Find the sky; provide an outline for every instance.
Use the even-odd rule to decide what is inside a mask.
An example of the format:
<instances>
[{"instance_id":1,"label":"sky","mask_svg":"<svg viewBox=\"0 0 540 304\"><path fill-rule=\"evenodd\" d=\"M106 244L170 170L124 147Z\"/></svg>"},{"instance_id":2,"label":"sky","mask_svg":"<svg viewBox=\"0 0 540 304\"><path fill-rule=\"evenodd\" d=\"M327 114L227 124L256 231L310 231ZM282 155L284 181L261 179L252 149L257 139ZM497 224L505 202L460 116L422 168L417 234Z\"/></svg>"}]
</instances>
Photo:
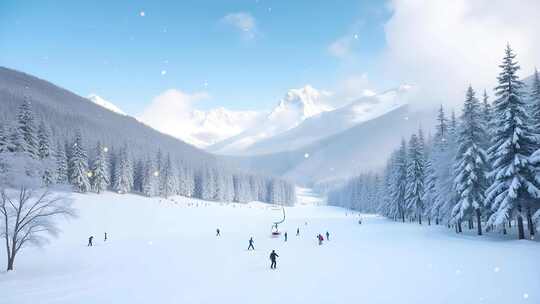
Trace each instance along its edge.
<instances>
[{"instance_id":1,"label":"sky","mask_svg":"<svg viewBox=\"0 0 540 304\"><path fill-rule=\"evenodd\" d=\"M258 110L271 108L290 89L310 84L317 88L333 92L341 99L355 98L365 89L380 91L406 83L419 87L418 104L461 103L467 85L471 84L478 90L493 88L505 44L510 42L517 53L525 76L532 74L534 67L540 64L540 0L475 0L337 0L333 1L301 0L245 0L127 1L1 0L0 5L0 65L23 71L47 80L84 96L94 93L114 103L126 112L136 116L144 112L157 96L170 89L178 91L199 109L208 109L220 106L235 110Z\"/></svg>"},{"instance_id":2,"label":"sky","mask_svg":"<svg viewBox=\"0 0 540 304\"><path fill-rule=\"evenodd\" d=\"M365 55L365 59L356 64L363 73L370 69L370 59L384 47L383 21L388 18L389 11L381 1L359 1L347 0L331 1L239 0L217 1L213 0L173 1L22 1L1 0L0 7L0 64L38 76L84 96L93 93L113 102L128 113L137 114L156 96L168 89L177 89L188 93L206 92L209 96L200 107L224 106L233 109L254 109L269 108L281 98L289 88L299 87L309 83L317 87L331 86L349 70L328 48L338 37L349 35L354 48Z\"/></svg>"}]
</instances>

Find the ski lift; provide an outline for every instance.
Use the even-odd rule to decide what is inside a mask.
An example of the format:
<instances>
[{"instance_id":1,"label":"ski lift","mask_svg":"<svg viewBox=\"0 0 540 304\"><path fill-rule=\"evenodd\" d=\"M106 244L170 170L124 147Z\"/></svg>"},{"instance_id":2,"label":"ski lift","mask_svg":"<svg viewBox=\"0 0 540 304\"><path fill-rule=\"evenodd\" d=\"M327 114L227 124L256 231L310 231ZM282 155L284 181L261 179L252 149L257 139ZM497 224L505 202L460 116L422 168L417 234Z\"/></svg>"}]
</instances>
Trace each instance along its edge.
<instances>
[{"instance_id":1,"label":"ski lift","mask_svg":"<svg viewBox=\"0 0 540 304\"><path fill-rule=\"evenodd\" d=\"M282 206L281 205L282 214L283 216L281 220L276 222L273 222L272 229L272 234L271 232L272 237L278 237L282 234L281 233L279 230L278 225L284 222L286 217L285 210L286 209ZM280 210L276 208L276 209L273 208L273 210L278 210Z\"/></svg>"}]
</instances>

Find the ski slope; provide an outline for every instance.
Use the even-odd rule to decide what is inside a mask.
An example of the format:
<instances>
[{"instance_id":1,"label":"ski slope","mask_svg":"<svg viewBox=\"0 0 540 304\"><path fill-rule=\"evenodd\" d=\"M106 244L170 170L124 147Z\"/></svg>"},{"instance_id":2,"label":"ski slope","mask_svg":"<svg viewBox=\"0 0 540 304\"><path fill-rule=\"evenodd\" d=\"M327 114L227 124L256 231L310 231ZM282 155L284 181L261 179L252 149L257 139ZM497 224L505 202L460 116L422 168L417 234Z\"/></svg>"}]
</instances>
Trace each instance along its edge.
<instances>
[{"instance_id":1,"label":"ski slope","mask_svg":"<svg viewBox=\"0 0 540 304\"><path fill-rule=\"evenodd\" d=\"M287 244L281 238L270 238L271 222L281 217L281 212L261 203L224 205L177 197L170 200L108 193L100 195L74 195L81 217L62 224L63 234L43 249L29 248L22 251L16 262L16 272L0 274L0 304L92 303L311 303L415 303L540 303L540 246L538 242L493 239L489 237L457 236L446 229L396 223L374 216L364 216L364 224L358 225L358 216L344 209L314 204L287 208L287 221L279 228L290 233ZM268 256L273 248L279 254L277 270L270 270ZM315 236L328 230L332 236L318 247ZM250 235L254 237L256 251L246 251ZM88 235L95 235L95 247L86 247ZM105 230L110 235L107 243L102 240ZM221 229L221 237L214 236L217 226ZM296 227L300 227L300 237L295 236ZM0 249L1 258L6 254Z\"/></svg>"}]
</instances>

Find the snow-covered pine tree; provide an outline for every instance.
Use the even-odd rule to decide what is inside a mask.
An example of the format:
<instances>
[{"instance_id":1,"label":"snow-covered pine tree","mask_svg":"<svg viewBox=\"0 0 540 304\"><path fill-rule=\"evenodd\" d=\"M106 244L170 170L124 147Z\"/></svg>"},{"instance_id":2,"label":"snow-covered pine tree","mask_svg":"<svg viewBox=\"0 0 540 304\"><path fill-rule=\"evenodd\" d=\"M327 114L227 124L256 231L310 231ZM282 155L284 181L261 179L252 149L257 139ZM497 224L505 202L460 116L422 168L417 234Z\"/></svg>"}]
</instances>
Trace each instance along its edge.
<instances>
[{"instance_id":1,"label":"snow-covered pine tree","mask_svg":"<svg viewBox=\"0 0 540 304\"><path fill-rule=\"evenodd\" d=\"M400 148L397 152L395 162L395 172L392 183L393 183L392 200L394 204L398 214L398 218L405 222L405 206L406 202L407 180L407 169L408 165L407 148L406 144L405 139L402 139Z\"/></svg>"},{"instance_id":2,"label":"snow-covered pine tree","mask_svg":"<svg viewBox=\"0 0 540 304\"><path fill-rule=\"evenodd\" d=\"M115 182L113 189L118 193L122 194L129 193L132 188L132 182L133 178L132 175L133 173L131 168L130 163L129 155L127 149L127 144L117 154L115 157L116 161L114 178Z\"/></svg>"},{"instance_id":3,"label":"snow-covered pine tree","mask_svg":"<svg viewBox=\"0 0 540 304\"><path fill-rule=\"evenodd\" d=\"M531 130L536 137L535 144L535 150L540 149L540 77L536 68L534 73L532 86L530 92L530 119Z\"/></svg>"},{"instance_id":4,"label":"snow-covered pine tree","mask_svg":"<svg viewBox=\"0 0 540 304\"><path fill-rule=\"evenodd\" d=\"M156 195L158 186L157 188L158 173L154 166L154 162L153 164L151 157L147 157L144 167L143 185L143 189L142 190L143 194L150 197Z\"/></svg>"},{"instance_id":5,"label":"snow-covered pine tree","mask_svg":"<svg viewBox=\"0 0 540 304\"><path fill-rule=\"evenodd\" d=\"M42 179L45 186L48 186L55 183L55 164L53 158L53 154L51 150L50 143L50 134L47 127L44 122L41 122L38 131L37 135L38 145L37 149L38 155L38 159L40 159L43 164L43 175Z\"/></svg>"},{"instance_id":6,"label":"snow-covered pine tree","mask_svg":"<svg viewBox=\"0 0 540 304\"><path fill-rule=\"evenodd\" d=\"M161 169L160 176L160 187L161 191L160 196L167 198L175 193L174 180L174 170L172 162L169 153L165 158Z\"/></svg>"},{"instance_id":7,"label":"snow-covered pine tree","mask_svg":"<svg viewBox=\"0 0 540 304\"><path fill-rule=\"evenodd\" d=\"M36 136L36 130L34 118L30 102L26 98L19 108L19 112L17 118L16 135L17 139L16 143L19 151L26 153L34 159L39 159L38 150L38 142Z\"/></svg>"},{"instance_id":8,"label":"snow-covered pine tree","mask_svg":"<svg viewBox=\"0 0 540 304\"><path fill-rule=\"evenodd\" d=\"M482 143L483 145L482 147L486 150L488 149L491 144L491 132L493 124L493 111L489 101L489 97L485 89L483 95L482 99L481 112L481 116L482 122L485 127L485 130L486 136Z\"/></svg>"},{"instance_id":9,"label":"snow-covered pine tree","mask_svg":"<svg viewBox=\"0 0 540 304\"><path fill-rule=\"evenodd\" d=\"M495 89L497 98L494 102L494 125L493 144L489 150L493 170L489 174L494 180L486 192L486 203L494 213L490 216L488 224L502 225L510 218L515 216L517 220L518 234L519 239L525 239L523 220L523 214L528 203L532 203L531 198L536 199L540 194L529 157L534 151L535 137L530 128L528 115L525 109L525 103L522 96L523 83L519 79L517 72L520 68L515 59L516 55L508 44L502 64L500 65L501 71L498 77L498 85Z\"/></svg>"},{"instance_id":10,"label":"snow-covered pine tree","mask_svg":"<svg viewBox=\"0 0 540 304\"><path fill-rule=\"evenodd\" d=\"M9 144L8 145L9 139L9 138L6 126L2 123L0 121L0 153L7 152Z\"/></svg>"},{"instance_id":11,"label":"snow-covered pine tree","mask_svg":"<svg viewBox=\"0 0 540 304\"><path fill-rule=\"evenodd\" d=\"M486 176L488 172L487 161L487 154L483 148L484 140L487 137L480 103L476 97L473 89L470 85L467 91L466 96L461 117L461 123L458 128L458 147L454 169L455 171L454 188L457 193L457 202L452 211L452 222L456 223L465 219L470 220L475 216L477 224L478 235L482 235L482 213L484 209L485 191L487 187L487 181Z\"/></svg>"},{"instance_id":12,"label":"snow-covered pine tree","mask_svg":"<svg viewBox=\"0 0 540 304\"><path fill-rule=\"evenodd\" d=\"M69 179L68 176L68 160L66 154L66 146L59 141L57 141L57 143L55 153L56 170L55 175L57 184L67 184Z\"/></svg>"},{"instance_id":13,"label":"snow-covered pine tree","mask_svg":"<svg viewBox=\"0 0 540 304\"><path fill-rule=\"evenodd\" d=\"M70 150L69 167L70 167L69 174L69 181L73 186L75 190L81 193L84 193L90 190L89 174L88 165L88 159L87 154L83 146L82 141L82 137L80 131L77 131L75 137L75 138Z\"/></svg>"},{"instance_id":14,"label":"snow-covered pine tree","mask_svg":"<svg viewBox=\"0 0 540 304\"><path fill-rule=\"evenodd\" d=\"M109 182L109 175L107 158L106 154L108 149L101 144L101 142L98 142L94 152L95 158L92 162L91 170L92 174L91 179L90 177L91 182L92 190L99 194L107 189Z\"/></svg>"},{"instance_id":15,"label":"snow-covered pine tree","mask_svg":"<svg viewBox=\"0 0 540 304\"><path fill-rule=\"evenodd\" d=\"M406 205L408 214L413 214L413 218L417 218L419 224L422 224L422 217L424 206L423 195L424 197L424 157L421 145L417 135L413 134L409 140L408 151L407 176L406 197Z\"/></svg>"},{"instance_id":16,"label":"snow-covered pine tree","mask_svg":"<svg viewBox=\"0 0 540 304\"><path fill-rule=\"evenodd\" d=\"M437 178L436 173L432 164L432 160L430 156L426 154L425 159L425 168L424 166L425 174L425 186L423 199L425 208L424 211L424 215L428 221L428 225L431 225L432 213L432 209L435 203L436 199L436 186ZM438 224L438 219L436 219L436 224ZM426 152L423 153L427 154Z\"/></svg>"}]
</instances>

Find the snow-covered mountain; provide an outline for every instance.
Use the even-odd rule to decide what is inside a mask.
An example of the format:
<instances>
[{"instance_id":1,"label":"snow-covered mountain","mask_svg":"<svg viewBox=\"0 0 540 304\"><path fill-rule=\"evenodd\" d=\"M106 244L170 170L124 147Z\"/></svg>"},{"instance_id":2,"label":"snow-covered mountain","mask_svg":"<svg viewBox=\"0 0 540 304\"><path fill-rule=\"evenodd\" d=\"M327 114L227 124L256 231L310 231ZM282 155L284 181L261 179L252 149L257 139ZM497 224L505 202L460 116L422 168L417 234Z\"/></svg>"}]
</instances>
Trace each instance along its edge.
<instances>
[{"instance_id":1,"label":"snow-covered mountain","mask_svg":"<svg viewBox=\"0 0 540 304\"><path fill-rule=\"evenodd\" d=\"M227 139L209 147L207 150L213 152L223 154L236 154L240 153L259 141L267 139L287 131L298 126L307 119L332 110L333 108L323 103L323 99L330 93L318 90L307 84L305 87L298 89L291 89L287 93L280 101L276 107L262 119L257 119L257 124L249 128L237 135Z\"/></svg>"},{"instance_id":2,"label":"snow-covered mountain","mask_svg":"<svg viewBox=\"0 0 540 304\"><path fill-rule=\"evenodd\" d=\"M247 154L260 154L273 153L297 149L327 137L344 131L354 126L381 116L394 110L403 105L407 104L411 86L407 85L403 85L398 88L386 91L380 94L376 94L368 91L364 96L353 102L336 110L323 112L318 115L312 116L306 119L296 127L273 137L255 143L244 151Z\"/></svg>"},{"instance_id":3,"label":"snow-covered mountain","mask_svg":"<svg viewBox=\"0 0 540 304\"><path fill-rule=\"evenodd\" d=\"M186 130L185 136L180 135L180 138L199 147L206 147L238 134L244 130L251 127L256 121L260 113L253 111L232 111L221 107L207 111L193 110L189 115L189 121L185 122Z\"/></svg>"},{"instance_id":4,"label":"snow-covered mountain","mask_svg":"<svg viewBox=\"0 0 540 304\"><path fill-rule=\"evenodd\" d=\"M119 114L123 115L127 115L127 114L110 101L108 101L101 97L95 94L91 94L87 96L87 100L88 99L94 103L104 108Z\"/></svg>"}]
</instances>

